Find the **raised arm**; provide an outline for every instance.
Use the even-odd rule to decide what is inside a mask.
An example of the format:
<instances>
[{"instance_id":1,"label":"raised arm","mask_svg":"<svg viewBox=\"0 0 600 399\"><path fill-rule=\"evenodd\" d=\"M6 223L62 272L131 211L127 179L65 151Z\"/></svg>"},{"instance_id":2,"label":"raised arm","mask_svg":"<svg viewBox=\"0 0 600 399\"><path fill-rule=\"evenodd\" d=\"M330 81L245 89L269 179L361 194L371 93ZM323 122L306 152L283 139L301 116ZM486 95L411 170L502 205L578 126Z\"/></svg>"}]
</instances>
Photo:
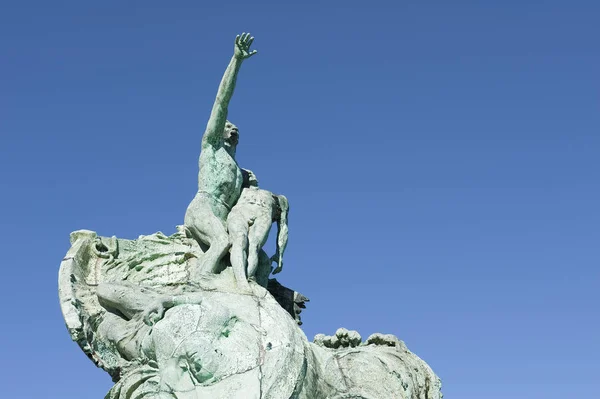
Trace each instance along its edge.
<instances>
[{"instance_id":1,"label":"raised arm","mask_svg":"<svg viewBox=\"0 0 600 399\"><path fill-rule=\"evenodd\" d=\"M238 73L242 63L246 59L257 53L256 50L250 52L250 47L254 39L248 32L241 35L237 35L235 41L234 50L234 54L226 70L219 86L218 92L212 110L203 138L202 145L219 143L222 139L228 111L228 106L234 91Z\"/></svg>"}]
</instances>

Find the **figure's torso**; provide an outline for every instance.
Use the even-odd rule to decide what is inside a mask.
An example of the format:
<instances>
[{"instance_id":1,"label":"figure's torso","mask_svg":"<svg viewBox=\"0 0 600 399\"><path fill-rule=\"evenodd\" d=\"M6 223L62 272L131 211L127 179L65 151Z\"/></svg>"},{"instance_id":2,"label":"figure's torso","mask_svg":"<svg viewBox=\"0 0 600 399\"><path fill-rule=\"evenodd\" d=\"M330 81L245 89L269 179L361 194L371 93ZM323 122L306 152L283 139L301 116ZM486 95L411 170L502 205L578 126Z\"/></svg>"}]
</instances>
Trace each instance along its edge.
<instances>
[{"instance_id":1,"label":"figure's torso","mask_svg":"<svg viewBox=\"0 0 600 399\"><path fill-rule=\"evenodd\" d=\"M216 147L209 145L205 145L201 151L199 163L200 164L198 180L199 186L199 191L210 195L227 205L230 209L235 204L239 197L241 192L243 180L242 172L234 158L222 146Z\"/></svg>"}]
</instances>

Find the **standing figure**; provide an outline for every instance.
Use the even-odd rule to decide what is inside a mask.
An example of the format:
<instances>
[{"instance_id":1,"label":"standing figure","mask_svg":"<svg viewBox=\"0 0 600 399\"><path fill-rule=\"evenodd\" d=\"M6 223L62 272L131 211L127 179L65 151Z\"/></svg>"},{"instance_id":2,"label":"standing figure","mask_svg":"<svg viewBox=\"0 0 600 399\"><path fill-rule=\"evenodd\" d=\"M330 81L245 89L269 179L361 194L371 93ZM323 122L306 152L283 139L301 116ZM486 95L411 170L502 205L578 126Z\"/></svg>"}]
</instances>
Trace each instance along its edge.
<instances>
[{"instance_id":1,"label":"standing figure","mask_svg":"<svg viewBox=\"0 0 600 399\"><path fill-rule=\"evenodd\" d=\"M277 252L270 260L279 264L273 272L275 274L281 271L283 264L283 254L287 245L288 237L288 228L287 221L289 209L289 205L286 197L282 195L277 195L254 186L244 188L238 201L229 214L227 224L232 244L230 258L233 270L239 287L248 290L249 286L247 279L255 277L259 263L259 254L268 237L273 221L278 223Z\"/></svg>"},{"instance_id":2,"label":"standing figure","mask_svg":"<svg viewBox=\"0 0 600 399\"><path fill-rule=\"evenodd\" d=\"M198 268L190 273L192 279L196 278L195 274L216 273L221 259L230 247L226 226L226 220L229 212L241 194L243 179L242 172L234 158L239 136L238 128L227 120L228 106L234 91L237 76L243 60L256 54L256 50L250 52L250 47L254 39L250 34L243 33L235 38L234 54L222 78L202 142L199 160L198 191L186 211L184 223L196 241L207 250L199 262Z\"/></svg>"}]
</instances>

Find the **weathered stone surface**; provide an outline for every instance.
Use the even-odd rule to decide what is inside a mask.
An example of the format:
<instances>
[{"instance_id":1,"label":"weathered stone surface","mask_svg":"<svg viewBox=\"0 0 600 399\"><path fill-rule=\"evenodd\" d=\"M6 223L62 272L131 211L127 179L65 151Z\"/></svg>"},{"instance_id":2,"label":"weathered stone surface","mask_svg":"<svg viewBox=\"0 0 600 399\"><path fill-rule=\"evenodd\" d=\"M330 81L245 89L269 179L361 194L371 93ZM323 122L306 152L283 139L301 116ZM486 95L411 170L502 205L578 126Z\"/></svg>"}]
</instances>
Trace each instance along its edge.
<instances>
[{"instance_id":1,"label":"weathered stone surface","mask_svg":"<svg viewBox=\"0 0 600 399\"><path fill-rule=\"evenodd\" d=\"M61 305L67 326L73 338L96 364L110 373L116 384L107 395L107 399L162 398L294 398L303 399L326 398L440 398L440 381L424 362L406 349L402 342L390 335L373 335L363 344L357 332L340 329L331 337L320 335L310 344L294 319L266 289L250 281L251 293L240 292L230 266L219 274L206 275L196 282L189 283L188 265L204 255L196 243L181 231L169 237L159 233L133 240L99 237L92 231L78 231L71 234L72 246L61 264L59 283ZM302 296L288 289L289 298Z\"/></svg>"},{"instance_id":2,"label":"weathered stone surface","mask_svg":"<svg viewBox=\"0 0 600 399\"><path fill-rule=\"evenodd\" d=\"M192 239L179 232L168 238L160 233L132 241L103 238L88 230L72 233L73 246L61 264L59 284L60 299L67 326L73 338L96 364L109 372L117 383L107 398L134 398L142 392L160 397L265 398L291 397L296 387L296 380L302 376L306 339L294 320L264 288L251 282L252 293L240 293L230 267L220 274L206 276L196 284L189 283L186 267L203 254Z\"/></svg>"},{"instance_id":3,"label":"weathered stone surface","mask_svg":"<svg viewBox=\"0 0 600 399\"><path fill-rule=\"evenodd\" d=\"M392 398L441 399L440 380L425 363L407 349L403 342L391 335L373 334L363 343L359 333L341 328L332 336L316 335L314 343L309 343L299 327L299 315L309 299L268 277L281 271L288 234L287 220L289 205L286 197L260 189L253 173L238 166L235 157L239 134L237 127L226 120L228 107L242 62L257 52L249 49L254 40L248 33L236 37L233 56L222 79L203 139L199 162L198 190L177 233L168 237L160 232L134 240L100 237L93 231L83 230L71 233L71 248L61 264L59 275L59 295L66 324L72 337L92 360L111 375L115 384L104 399L196 399L200 398L279 399L387 399ZM262 249L274 221L278 224L277 251L271 258Z\"/></svg>"},{"instance_id":4,"label":"weathered stone surface","mask_svg":"<svg viewBox=\"0 0 600 399\"><path fill-rule=\"evenodd\" d=\"M322 334L315 335L314 344L318 347L313 350L317 358L315 362L321 366L326 380L336 394L331 397L338 398L415 398L424 399L441 398L441 382L426 363L407 349L404 343L391 334L373 334L365 343L361 343L361 338L357 331L349 331L344 328L339 328L333 336L326 336Z\"/></svg>"}]
</instances>

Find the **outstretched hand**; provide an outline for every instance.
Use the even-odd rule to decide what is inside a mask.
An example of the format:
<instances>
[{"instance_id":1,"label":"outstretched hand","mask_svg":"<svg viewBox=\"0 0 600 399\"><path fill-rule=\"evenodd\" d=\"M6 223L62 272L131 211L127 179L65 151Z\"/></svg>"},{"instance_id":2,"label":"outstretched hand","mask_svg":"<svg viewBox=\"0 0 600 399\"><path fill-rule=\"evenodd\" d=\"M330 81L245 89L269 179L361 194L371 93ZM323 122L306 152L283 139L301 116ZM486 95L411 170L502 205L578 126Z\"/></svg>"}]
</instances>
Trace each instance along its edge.
<instances>
[{"instance_id":1,"label":"outstretched hand","mask_svg":"<svg viewBox=\"0 0 600 399\"><path fill-rule=\"evenodd\" d=\"M250 51L250 47L253 41L254 41L254 37L250 37L250 33L244 33L236 36L234 48L234 56L239 59L242 60L246 59L252 56L257 53L257 50Z\"/></svg>"}]
</instances>

